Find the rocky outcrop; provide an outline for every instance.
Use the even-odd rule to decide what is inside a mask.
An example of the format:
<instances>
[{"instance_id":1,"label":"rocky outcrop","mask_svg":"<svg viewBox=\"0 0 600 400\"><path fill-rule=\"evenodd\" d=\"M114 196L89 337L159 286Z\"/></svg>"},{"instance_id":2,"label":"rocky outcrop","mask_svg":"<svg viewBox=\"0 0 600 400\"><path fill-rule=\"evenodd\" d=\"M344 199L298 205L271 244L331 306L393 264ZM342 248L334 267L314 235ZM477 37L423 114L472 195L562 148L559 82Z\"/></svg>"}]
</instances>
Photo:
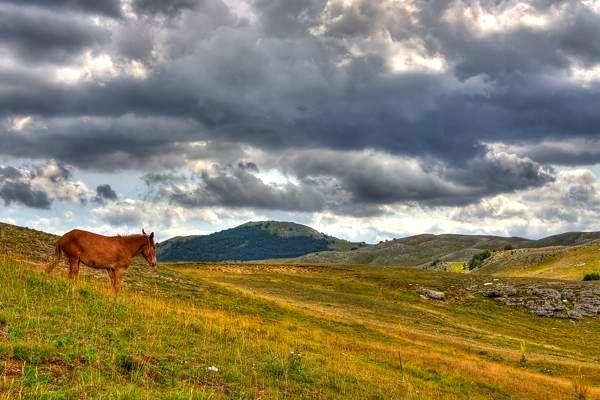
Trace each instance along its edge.
<instances>
[{"instance_id":1,"label":"rocky outcrop","mask_svg":"<svg viewBox=\"0 0 600 400\"><path fill-rule=\"evenodd\" d=\"M578 319L585 317L600 317L600 287L588 287L580 285L558 282L552 283L552 288L540 285L526 285L520 286L496 282L487 282L481 291L484 296L491 298L507 306L518 306L527 308L533 313L539 316Z\"/></svg>"}]
</instances>

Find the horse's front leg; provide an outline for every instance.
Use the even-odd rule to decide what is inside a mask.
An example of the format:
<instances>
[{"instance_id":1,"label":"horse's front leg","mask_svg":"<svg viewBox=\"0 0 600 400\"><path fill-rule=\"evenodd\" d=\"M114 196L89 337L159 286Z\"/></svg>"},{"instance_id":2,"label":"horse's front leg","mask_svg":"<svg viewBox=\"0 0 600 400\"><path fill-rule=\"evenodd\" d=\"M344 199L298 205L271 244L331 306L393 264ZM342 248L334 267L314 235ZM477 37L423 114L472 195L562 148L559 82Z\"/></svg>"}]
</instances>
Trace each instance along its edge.
<instances>
[{"instance_id":1,"label":"horse's front leg","mask_svg":"<svg viewBox=\"0 0 600 400\"><path fill-rule=\"evenodd\" d=\"M124 276L125 268L120 267L116 267L112 270L108 270L113 272L108 272L111 277L112 284L113 288L113 292L115 296L118 296L122 286L123 276Z\"/></svg>"}]
</instances>

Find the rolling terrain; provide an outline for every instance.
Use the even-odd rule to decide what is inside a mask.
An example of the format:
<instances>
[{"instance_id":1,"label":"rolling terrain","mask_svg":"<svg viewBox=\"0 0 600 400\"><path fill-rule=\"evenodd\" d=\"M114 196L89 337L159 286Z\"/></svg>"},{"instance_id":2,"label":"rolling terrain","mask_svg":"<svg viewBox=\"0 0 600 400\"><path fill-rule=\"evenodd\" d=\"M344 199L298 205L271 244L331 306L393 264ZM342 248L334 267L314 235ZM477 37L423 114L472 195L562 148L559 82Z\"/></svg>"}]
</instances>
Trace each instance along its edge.
<instances>
[{"instance_id":1,"label":"rolling terrain","mask_svg":"<svg viewBox=\"0 0 600 400\"><path fill-rule=\"evenodd\" d=\"M374 265L386 265L425 268L438 261L447 262L467 262L472 256L485 250L519 249L524 248L535 249L548 247L581 245L600 238L600 232L575 232L551 236L540 240L532 240L516 237L505 237L474 235L463 235L445 234L439 235L425 234L382 242L376 245L343 252L333 252L329 251L310 253L290 261L296 263Z\"/></svg>"},{"instance_id":2,"label":"rolling terrain","mask_svg":"<svg viewBox=\"0 0 600 400\"><path fill-rule=\"evenodd\" d=\"M66 279L65 267L48 276L40 270L52 250L55 236L2 224L0 228L1 247L12 251L0 254L0 273L4 281L0 288L0 399L28 398L185 399L543 399L600 399L600 349L595 344L600 334L598 318L587 317L577 320L537 317L524 308L507 307L479 293L490 282L531 287L546 281L527 278L493 278L484 274L459 274L396 268L333 266L297 266L282 264L162 264L153 272L140 260L127 271L123 294L115 300L111 295L106 277L82 268L82 278L75 283ZM444 300L433 300L421 294L421 286L446 293ZM596 283L577 283L587 291L600 288Z\"/></svg>"},{"instance_id":3,"label":"rolling terrain","mask_svg":"<svg viewBox=\"0 0 600 400\"><path fill-rule=\"evenodd\" d=\"M284 262L289 264L399 266L426 269L444 269L459 272L473 256L486 250L493 251L493 256L486 261L479 272L511 276L531 276L581 280L584 274L600 270L600 263L595 261L599 255L600 232L569 232L537 240L514 237L445 234L441 235L425 234L381 242L376 245L348 242L319 232L307 226L287 222L266 221L247 223L235 228L203 236L176 237L159 244L158 253L162 261L247 261Z\"/></svg>"},{"instance_id":4,"label":"rolling terrain","mask_svg":"<svg viewBox=\"0 0 600 400\"><path fill-rule=\"evenodd\" d=\"M365 247L366 243L355 243L343 240L324 234L304 225L287 222L265 221L246 223L237 227L208 235L176 237L160 243L158 247L158 255L162 260L175 261L199 261L252 260L286 258L297 257L311 252L327 250L336 251L342 251Z\"/></svg>"}]
</instances>

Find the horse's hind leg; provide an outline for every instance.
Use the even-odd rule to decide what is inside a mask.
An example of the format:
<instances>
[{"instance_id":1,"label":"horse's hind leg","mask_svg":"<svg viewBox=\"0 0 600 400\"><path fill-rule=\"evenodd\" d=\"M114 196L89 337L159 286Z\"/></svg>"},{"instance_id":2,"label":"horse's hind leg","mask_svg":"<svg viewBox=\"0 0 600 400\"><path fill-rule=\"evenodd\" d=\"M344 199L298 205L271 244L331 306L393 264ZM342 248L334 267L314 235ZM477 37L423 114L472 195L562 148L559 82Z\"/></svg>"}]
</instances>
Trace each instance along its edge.
<instances>
[{"instance_id":1,"label":"horse's hind leg","mask_svg":"<svg viewBox=\"0 0 600 400\"><path fill-rule=\"evenodd\" d=\"M70 279L74 279L78 277L79 271L80 262L79 258L70 258L69 261L69 277Z\"/></svg>"},{"instance_id":2,"label":"horse's hind leg","mask_svg":"<svg viewBox=\"0 0 600 400\"><path fill-rule=\"evenodd\" d=\"M107 268L107 272L110 279L111 285L113 288L114 291L115 279L115 273L114 269L109 268L108 270Z\"/></svg>"},{"instance_id":3,"label":"horse's hind leg","mask_svg":"<svg viewBox=\"0 0 600 400\"><path fill-rule=\"evenodd\" d=\"M61 249L60 244L57 244L55 252L54 259L47 265L46 270L47 273L50 274L60 262L61 253Z\"/></svg>"}]
</instances>

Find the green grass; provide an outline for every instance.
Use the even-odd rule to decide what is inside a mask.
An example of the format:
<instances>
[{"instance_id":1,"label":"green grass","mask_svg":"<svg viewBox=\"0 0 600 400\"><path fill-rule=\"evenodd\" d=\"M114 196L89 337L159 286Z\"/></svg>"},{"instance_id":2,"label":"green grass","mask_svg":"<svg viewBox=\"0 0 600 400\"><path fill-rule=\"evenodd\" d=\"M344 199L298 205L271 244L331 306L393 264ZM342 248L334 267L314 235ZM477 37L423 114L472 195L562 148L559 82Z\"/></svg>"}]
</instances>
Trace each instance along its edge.
<instances>
[{"instance_id":1,"label":"green grass","mask_svg":"<svg viewBox=\"0 0 600 400\"><path fill-rule=\"evenodd\" d=\"M399 268L333 267L240 264L160 265L157 271L150 271L139 261L127 272L121 297L113 299L105 276L85 272L78 282L67 281L65 267L50 276L42 272L40 263L29 263L15 246L11 257L0 256L0 399L473 399L600 399L600 348L594 345L600 336L599 320L587 318L579 322L535 317L523 310L508 308L466 290L467 286L490 278L483 275L425 272ZM422 298L415 290L416 284L446 292L448 300L440 302ZM31 256L39 262L53 252L50 244ZM5 242L18 241L16 236L5 236Z\"/></svg>"}]
</instances>

